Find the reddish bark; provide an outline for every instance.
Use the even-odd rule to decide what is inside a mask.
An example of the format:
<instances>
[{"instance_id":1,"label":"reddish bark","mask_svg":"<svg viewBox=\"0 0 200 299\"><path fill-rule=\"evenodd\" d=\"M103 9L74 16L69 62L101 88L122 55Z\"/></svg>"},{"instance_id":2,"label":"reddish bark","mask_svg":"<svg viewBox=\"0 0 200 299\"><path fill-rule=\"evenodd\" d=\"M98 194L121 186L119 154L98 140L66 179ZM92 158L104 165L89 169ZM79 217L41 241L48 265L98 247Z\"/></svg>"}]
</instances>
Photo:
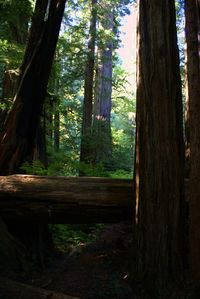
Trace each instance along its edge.
<instances>
[{"instance_id":1,"label":"reddish bark","mask_svg":"<svg viewBox=\"0 0 200 299\"><path fill-rule=\"evenodd\" d=\"M136 182L137 219L138 227L138 274L149 294L153 297L159 296L163 298L166 290L175 280L179 279L183 265L181 247L183 248L182 237L183 228L181 223L182 219L183 195L183 163L184 159L183 142L182 113L181 86L176 32L175 13L174 1L141 0L139 11L139 45L137 95L137 119L136 164L135 168Z\"/></svg>"},{"instance_id":2,"label":"reddish bark","mask_svg":"<svg viewBox=\"0 0 200 299\"><path fill-rule=\"evenodd\" d=\"M89 37L88 50L87 61L85 71L85 76L84 95L83 112L81 144L80 157L80 162L84 162L88 163L91 159L91 151L90 147L91 143L91 137L92 115L93 105L94 75L95 53L96 31L97 14L96 9L97 0L91 0L91 19L89 33ZM84 175L84 173L80 173L80 175Z\"/></svg>"},{"instance_id":3,"label":"reddish bark","mask_svg":"<svg viewBox=\"0 0 200 299\"><path fill-rule=\"evenodd\" d=\"M112 94L112 85L113 51L113 37L105 37L103 44L99 44L98 55L98 63L96 75L96 85L95 89L94 110L94 115L92 132L93 136L93 156L92 163L95 165L101 163L103 163L105 169L109 170L111 166L112 152L111 120ZM102 22L102 26L105 30L110 31L110 34L112 34L114 29L114 16L113 7L106 2L102 1L102 6L105 12Z\"/></svg>"},{"instance_id":4,"label":"reddish bark","mask_svg":"<svg viewBox=\"0 0 200 299\"><path fill-rule=\"evenodd\" d=\"M187 74L188 86L189 108L189 127L190 145L189 143L190 157L189 190L188 198L190 210L190 263L193 279L200 280L200 236L199 232L200 222L200 163L199 155L200 157L200 132L199 123L200 101L200 67L199 44L198 37L200 30L200 1L196 0L193 1L185 0L186 26L187 55Z\"/></svg>"}]
</instances>

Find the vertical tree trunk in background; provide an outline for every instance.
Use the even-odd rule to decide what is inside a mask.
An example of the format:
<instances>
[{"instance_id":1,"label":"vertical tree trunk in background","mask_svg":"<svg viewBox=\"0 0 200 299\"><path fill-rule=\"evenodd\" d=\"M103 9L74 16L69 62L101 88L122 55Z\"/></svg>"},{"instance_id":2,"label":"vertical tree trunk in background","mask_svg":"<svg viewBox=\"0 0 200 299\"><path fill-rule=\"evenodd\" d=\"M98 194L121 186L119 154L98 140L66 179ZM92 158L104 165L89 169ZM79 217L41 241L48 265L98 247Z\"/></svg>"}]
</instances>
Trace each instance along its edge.
<instances>
[{"instance_id":1,"label":"vertical tree trunk in background","mask_svg":"<svg viewBox=\"0 0 200 299\"><path fill-rule=\"evenodd\" d=\"M92 119L93 101L94 79L94 73L95 53L96 31L97 16L96 5L98 0L91 0L91 17L89 33L88 51L87 58L85 73L84 97L83 108L82 132L81 141L80 158L80 162L90 163L91 159L91 133ZM82 172L80 175L84 175Z\"/></svg>"},{"instance_id":2,"label":"vertical tree trunk in background","mask_svg":"<svg viewBox=\"0 0 200 299\"><path fill-rule=\"evenodd\" d=\"M199 125L200 103L200 63L198 34L200 33L200 1L196 0L193 1L189 0L185 0L186 26L187 57L187 74L188 86L189 106L190 150L190 160L189 191L190 225L190 262L193 278L199 281L200 279L200 236L199 232L200 222L200 151L200 129Z\"/></svg>"},{"instance_id":3,"label":"vertical tree trunk in background","mask_svg":"<svg viewBox=\"0 0 200 299\"><path fill-rule=\"evenodd\" d=\"M96 89L94 107L93 132L94 140L93 144L94 148L93 152L94 152L93 164L103 163L105 169L109 170L112 156L112 147L111 124L111 117L112 95L112 76L113 42L113 37L112 37L114 25L114 15L112 6L106 3L102 2L105 12L102 22L102 26L105 31L109 31L109 36L104 39L102 46L100 43L98 52L99 56L99 60L97 68L96 79Z\"/></svg>"},{"instance_id":4,"label":"vertical tree trunk in background","mask_svg":"<svg viewBox=\"0 0 200 299\"><path fill-rule=\"evenodd\" d=\"M183 142L182 113L181 85L176 30L175 6L174 1L141 0L139 10L139 49L137 93L137 129L136 152L136 188L138 239L138 275L146 287L147 292L154 298L164 295L166 289L180 277L182 268L182 257L181 248L183 248L182 235L183 180L184 147Z\"/></svg>"},{"instance_id":5,"label":"vertical tree trunk in background","mask_svg":"<svg viewBox=\"0 0 200 299\"><path fill-rule=\"evenodd\" d=\"M18 90L16 94L13 107L7 118L4 130L0 137L1 142L0 147L0 174L10 174L16 172L19 168L21 164L31 153L36 135L36 133L40 118L46 93L46 89L53 59L63 14L66 0L61 0L51 1L48 8L48 1L42 0L44 1L37 1L35 14L32 25L29 39L25 55L24 62L22 65L21 73ZM40 30L38 30L38 23L40 26Z\"/></svg>"},{"instance_id":6,"label":"vertical tree trunk in background","mask_svg":"<svg viewBox=\"0 0 200 299\"><path fill-rule=\"evenodd\" d=\"M46 139L45 128L43 124L45 122L40 120L40 124L38 126L36 134L35 143L34 145L32 157L30 157L30 163L32 163L34 161L39 160L45 168L46 167L48 166L47 154L47 150Z\"/></svg>"},{"instance_id":7,"label":"vertical tree trunk in background","mask_svg":"<svg viewBox=\"0 0 200 299\"><path fill-rule=\"evenodd\" d=\"M54 147L55 151L58 151L60 146L60 121L59 104L59 98L55 98L54 101Z\"/></svg>"}]
</instances>

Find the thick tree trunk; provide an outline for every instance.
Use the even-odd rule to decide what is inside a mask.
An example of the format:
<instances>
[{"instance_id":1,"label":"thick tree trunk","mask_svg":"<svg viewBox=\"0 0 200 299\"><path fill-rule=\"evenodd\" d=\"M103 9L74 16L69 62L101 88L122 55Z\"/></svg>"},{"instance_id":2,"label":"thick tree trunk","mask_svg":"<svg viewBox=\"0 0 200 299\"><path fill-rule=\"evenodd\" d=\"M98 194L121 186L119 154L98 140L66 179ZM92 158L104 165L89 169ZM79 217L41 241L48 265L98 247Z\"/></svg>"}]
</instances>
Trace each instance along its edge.
<instances>
[{"instance_id":1,"label":"thick tree trunk","mask_svg":"<svg viewBox=\"0 0 200 299\"><path fill-rule=\"evenodd\" d=\"M139 32L139 49L137 93L137 129L136 152L136 191L138 234L138 274L150 296L154 298L158 296L164 297L166 289L180 277L182 269L182 255L181 248L184 248L182 243L183 229L182 225L183 189L184 184L183 179L183 163L184 159L182 115L181 85L179 67L179 61L177 44L174 1L141 0L139 10L140 16L138 34Z\"/></svg>"},{"instance_id":2,"label":"thick tree trunk","mask_svg":"<svg viewBox=\"0 0 200 299\"><path fill-rule=\"evenodd\" d=\"M190 264L193 278L199 281L200 279L200 236L199 232L200 222L200 161L199 157L200 155L200 131L199 124L200 102L200 57L198 35L200 32L200 2L197 0L192 1L188 0L185 0L186 24L187 57L187 75L188 85L189 107L190 143L190 175L189 194L190 220Z\"/></svg>"},{"instance_id":3,"label":"thick tree trunk","mask_svg":"<svg viewBox=\"0 0 200 299\"><path fill-rule=\"evenodd\" d=\"M114 223L125 220L131 220L133 217L133 185L132 180L113 179L103 178L81 178L51 177L29 176L25 175L19 176L12 176L0 177L0 215L6 220L28 221L34 223L42 222L51 223Z\"/></svg>"},{"instance_id":4,"label":"thick tree trunk","mask_svg":"<svg viewBox=\"0 0 200 299\"><path fill-rule=\"evenodd\" d=\"M80 162L91 163L91 141L92 143L91 137L92 115L93 106L94 74L95 53L96 31L97 14L96 9L97 0L91 0L91 19L89 32L89 36L88 51L85 73L84 97L83 108L82 132L81 140ZM80 172L80 176L85 174Z\"/></svg>"},{"instance_id":5,"label":"thick tree trunk","mask_svg":"<svg viewBox=\"0 0 200 299\"><path fill-rule=\"evenodd\" d=\"M113 38L110 36L106 36L103 45L99 45L99 60L97 68L96 79L96 89L94 107L93 132L93 140L94 138L93 147L93 164L95 165L103 162L105 169L109 170L111 166L110 167L112 156L112 147L111 124L111 117L112 95L112 72ZM102 1L102 5L105 11L105 15L103 16L102 25L103 29L110 32L109 33L111 36L113 34L114 18L113 8L109 5L103 2Z\"/></svg>"},{"instance_id":6,"label":"thick tree trunk","mask_svg":"<svg viewBox=\"0 0 200 299\"><path fill-rule=\"evenodd\" d=\"M61 23L66 0L61 0L51 1L48 9L48 1L37 1L36 8L38 3L44 5L43 10L35 11L35 21L33 21L31 32L22 68L18 90L15 97L13 107L7 119L4 130L0 137L1 141L0 148L0 174L8 174L16 172L19 168L22 162L25 161L32 151L37 129L45 98L47 85L52 63ZM36 19L40 25L40 32L38 29Z\"/></svg>"}]
</instances>

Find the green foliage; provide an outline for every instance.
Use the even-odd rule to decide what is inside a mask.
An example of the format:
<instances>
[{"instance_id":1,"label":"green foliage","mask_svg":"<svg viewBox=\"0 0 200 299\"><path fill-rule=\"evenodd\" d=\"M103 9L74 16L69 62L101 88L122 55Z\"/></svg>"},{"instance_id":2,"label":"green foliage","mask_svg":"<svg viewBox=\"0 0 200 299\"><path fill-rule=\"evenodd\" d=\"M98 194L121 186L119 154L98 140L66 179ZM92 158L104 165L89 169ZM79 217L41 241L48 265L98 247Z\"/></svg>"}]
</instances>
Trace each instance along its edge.
<instances>
[{"instance_id":1,"label":"green foliage","mask_svg":"<svg viewBox=\"0 0 200 299\"><path fill-rule=\"evenodd\" d=\"M111 172L109 172L109 176L112 178L116 178L117 180L117 178L132 179L133 177L133 173L134 172L130 171L129 172L122 169L118 169L118 170Z\"/></svg>"},{"instance_id":2,"label":"green foliage","mask_svg":"<svg viewBox=\"0 0 200 299\"><path fill-rule=\"evenodd\" d=\"M24 50L24 46L23 46L19 44L13 44L9 43L6 39L0 39L0 64L4 65L6 69L15 69L19 67L21 63L23 56Z\"/></svg>"},{"instance_id":3,"label":"green foliage","mask_svg":"<svg viewBox=\"0 0 200 299\"><path fill-rule=\"evenodd\" d=\"M72 225L70 224L52 224L54 225L50 225L50 227L53 237L53 239L58 248L65 251L70 251L73 247L77 247L81 245L86 245L94 241L98 236L101 231L105 228L105 224L95 224L91 225L81 224L83 225L77 224Z\"/></svg>"},{"instance_id":4,"label":"green foliage","mask_svg":"<svg viewBox=\"0 0 200 299\"><path fill-rule=\"evenodd\" d=\"M113 150L113 164L114 169L118 170L123 170L128 173L133 172L135 140L136 125L135 124L136 102L135 96L130 90L127 80L128 73L121 67L120 63L117 59L115 68L114 66L113 79L113 90L112 123L112 128Z\"/></svg>"},{"instance_id":5,"label":"green foliage","mask_svg":"<svg viewBox=\"0 0 200 299\"><path fill-rule=\"evenodd\" d=\"M104 167L102 163L101 163L94 165L87 163L81 162L83 163L79 163L78 167L81 172L85 174L85 176L94 177L107 177L108 175L108 174L104 169Z\"/></svg>"},{"instance_id":6,"label":"green foliage","mask_svg":"<svg viewBox=\"0 0 200 299\"><path fill-rule=\"evenodd\" d=\"M53 139L54 133L54 123L46 121L46 128L48 167L46 168L37 161L30 164L27 163L22 166L24 172L34 174L76 176L80 171L84 172L87 176L99 176L128 177L133 167L134 130L133 115L135 107L133 103L135 97L129 92L127 92L127 74L121 66L118 58L114 53L113 86L113 101L111 125L113 138L112 137L113 149L112 158L109 158L106 169L113 172L105 171L104 166L100 160L95 167L93 161L90 163L79 163L79 156L81 136L82 109L83 101L84 74L87 55L87 49L90 14L90 1L82 0L70 0L67 4L54 62L48 87L48 92L52 99L60 99L57 101L53 101L45 107L45 112L53 119L55 111L59 112L60 123L59 126L59 150L55 148ZM123 12L121 15L120 11L126 11L129 1L110 0L108 1L115 9L115 26L119 27ZM114 35L110 30L103 30L99 25L98 32L98 39L96 43L105 43L107 39L111 38L116 42L115 47L119 46L117 30ZM96 150L106 142L106 136L102 136L91 143L92 152ZM99 2L96 8L99 22L104 22L104 12L105 8Z\"/></svg>"},{"instance_id":7,"label":"green foliage","mask_svg":"<svg viewBox=\"0 0 200 299\"><path fill-rule=\"evenodd\" d=\"M28 174L35 175L47 175L47 171L41 161L37 160L35 160L31 163L26 162L22 164L21 169L23 171Z\"/></svg>"},{"instance_id":8,"label":"green foliage","mask_svg":"<svg viewBox=\"0 0 200 299\"><path fill-rule=\"evenodd\" d=\"M2 39L6 39L10 43L17 43L24 44L25 37L27 36L28 24L32 15L33 9L33 1L25 0L17 1L19 0L0 0L0 35Z\"/></svg>"},{"instance_id":9,"label":"green foliage","mask_svg":"<svg viewBox=\"0 0 200 299\"><path fill-rule=\"evenodd\" d=\"M52 175L70 176L74 176L78 174L78 168L77 164L78 156L72 151L68 152L61 149L58 151L56 151L52 149L50 150L49 148L48 152L49 158L49 164L47 168L47 175L51 176Z\"/></svg>"}]
</instances>

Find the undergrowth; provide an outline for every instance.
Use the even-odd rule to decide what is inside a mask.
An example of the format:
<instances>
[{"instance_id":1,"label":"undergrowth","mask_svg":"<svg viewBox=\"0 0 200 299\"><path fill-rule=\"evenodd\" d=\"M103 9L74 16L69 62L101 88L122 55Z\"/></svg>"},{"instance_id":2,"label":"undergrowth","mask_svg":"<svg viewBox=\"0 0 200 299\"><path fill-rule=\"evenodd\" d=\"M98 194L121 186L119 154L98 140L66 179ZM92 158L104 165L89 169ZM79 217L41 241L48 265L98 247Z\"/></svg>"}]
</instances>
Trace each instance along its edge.
<instances>
[{"instance_id":1,"label":"undergrowth","mask_svg":"<svg viewBox=\"0 0 200 299\"><path fill-rule=\"evenodd\" d=\"M72 248L77 247L81 245L86 245L92 242L97 239L100 232L104 229L106 225L104 224L94 224L90 225L86 224L50 224L50 229L52 233L54 243L57 248L62 251L70 251Z\"/></svg>"}]
</instances>

